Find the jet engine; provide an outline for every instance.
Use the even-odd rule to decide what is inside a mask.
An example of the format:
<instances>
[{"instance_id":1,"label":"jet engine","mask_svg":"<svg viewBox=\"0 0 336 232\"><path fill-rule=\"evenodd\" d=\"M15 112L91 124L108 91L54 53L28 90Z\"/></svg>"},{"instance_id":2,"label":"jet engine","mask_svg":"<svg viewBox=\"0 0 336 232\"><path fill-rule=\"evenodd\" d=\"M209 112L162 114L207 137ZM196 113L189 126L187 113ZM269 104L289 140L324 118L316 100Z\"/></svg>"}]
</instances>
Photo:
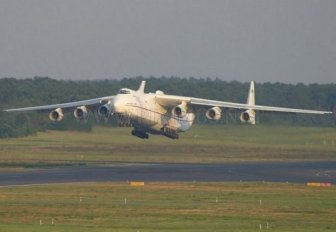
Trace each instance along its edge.
<instances>
[{"instance_id":1,"label":"jet engine","mask_svg":"<svg viewBox=\"0 0 336 232\"><path fill-rule=\"evenodd\" d=\"M187 106L185 102L182 102L181 104L177 106L172 109L172 115L176 117L183 118L187 115Z\"/></svg>"},{"instance_id":2,"label":"jet engine","mask_svg":"<svg viewBox=\"0 0 336 232\"><path fill-rule=\"evenodd\" d=\"M221 109L218 107L214 107L209 109L206 111L206 118L210 120L216 120L216 121L220 119L221 117Z\"/></svg>"},{"instance_id":3,"label":"jet engine","mask_svg":"<svg viewBox=\"0 0 336 232\"><path fill-rule=\"evenodd\" d=\"M110 103L106 103L108 104L103 105L98 108L98 115L101 116L108 118L112 113L112 107Z\"/></svg>"},{"instance_id":4,"label":"jet engine","mask_svg":"<svg viewBox=\"0 0 336 232\"><path fill-rule=\"evenodd\" d=\"M54 110L49 113L49 119L52 121L61 121L64 117L63 110L60 108L58 108Z\"/></svg>"},{"instance_id":5,"label":"jet engine","mask_svg":"<svg viewBox=\"0 0 336 232\"><path fill-rule=\"evenodd\" d=\"M74 117L79 120L86 120L88 117L88 112L86 106L79 106L81 107L77 107L74 111Z\"/></svg>"},{"instance_id":6,"label":"jet engine","mask_svg":"<svg viewBox=\"0 0 336 232\"><path fill-rule=\"evenodd\" d=\"M256 121L255 120L255 111L253 110L248 110L244 111L242 114L241 112L240 118L241 122L248 123L254 125L255 125Z\"/></svg>"}]
</instances>

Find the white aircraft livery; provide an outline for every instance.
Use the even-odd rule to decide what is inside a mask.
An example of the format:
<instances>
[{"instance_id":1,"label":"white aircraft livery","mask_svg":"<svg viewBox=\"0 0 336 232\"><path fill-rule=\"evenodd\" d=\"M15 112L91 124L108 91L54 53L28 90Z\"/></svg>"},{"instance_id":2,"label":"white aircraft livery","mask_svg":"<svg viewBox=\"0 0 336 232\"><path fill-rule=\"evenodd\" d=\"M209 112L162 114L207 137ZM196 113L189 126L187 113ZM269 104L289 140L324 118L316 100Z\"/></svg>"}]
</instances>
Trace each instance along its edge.
<instances>
[{"instance_id":1,"label":"white aircraft livery","mask_svg":"<svg viewBox=\"0 0 336 232\"><path fill-rule=\"evenodd\" d=\"M292 113L321 114L332 114L332 111L323 111L299 109L276 107L255 105L255 95L254 82L251 82L246 104L189 97L164 94L161 90L154 93L144 93L146 81L142 81L138 90L133 90L126 88L120 89L117 95L66 103L13 109L7 109L6 112L34 111L43 112L49 112L49 119L53 121L62 121L66 112L73 112L74 117L79 120L87 120L89 113L96 111L100 117L108 118L112 115L116 115L122 126L128 126L133 127L132 134L133 135L143 139L148 139L150 134L154 134L163 135L169 138L175 139L179 138L178 133L187 131L192 125L195 118L194 109L200 107L207 107L206 118L210 120L219 120L221 117L221 108L238 109L243 110L240 116L240 121L255 125L255 111L287 112Z\"/></svg>"}]
</instances>

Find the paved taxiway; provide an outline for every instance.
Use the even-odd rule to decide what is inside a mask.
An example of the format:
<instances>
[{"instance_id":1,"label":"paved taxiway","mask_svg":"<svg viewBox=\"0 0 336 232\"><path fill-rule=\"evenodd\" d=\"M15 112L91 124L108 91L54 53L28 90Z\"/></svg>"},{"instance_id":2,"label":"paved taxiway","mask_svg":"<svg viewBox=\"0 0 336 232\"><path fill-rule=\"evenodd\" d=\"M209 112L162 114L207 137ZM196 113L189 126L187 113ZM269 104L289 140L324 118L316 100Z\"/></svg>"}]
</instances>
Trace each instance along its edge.
<instances>
[{"instance_id":1,"label":"paved taxiway","mask_svg":"<svg viewBox=\"0 0 336 232\"><path fill-rule=\"evenodd\" d=\"M259 181L282 182L294 182L298 183L313 182L329 182L336 183L336 162L307 162L293 163L276 162L272 163L235 163L213 164L176 164L154 163L120 163L95 166L54 168L21 172L14 172L0 173L0 186L38 184L76 182L122 181L132 181L136 180L147 181Z\"/></svg>"}]
</instances>

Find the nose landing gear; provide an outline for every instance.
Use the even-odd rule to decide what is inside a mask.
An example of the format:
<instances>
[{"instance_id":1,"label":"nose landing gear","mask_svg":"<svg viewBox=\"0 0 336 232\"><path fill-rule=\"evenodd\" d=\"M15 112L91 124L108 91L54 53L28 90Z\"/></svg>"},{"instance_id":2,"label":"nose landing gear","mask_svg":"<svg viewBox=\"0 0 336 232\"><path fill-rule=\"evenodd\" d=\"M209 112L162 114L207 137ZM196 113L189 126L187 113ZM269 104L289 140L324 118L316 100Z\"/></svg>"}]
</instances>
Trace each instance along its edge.
<instances>
[{"instance_id":1,"label":"nose landing gear","mask_svg":"<svg viewBox=\"0 0 336 232\"><path fill-rule=\"evenodd\" d=\"M133 127L133 124L132 120L128 117L126 117L120 114L117 115L118 123L119 127Z\"/></svg>"}]
</instances>

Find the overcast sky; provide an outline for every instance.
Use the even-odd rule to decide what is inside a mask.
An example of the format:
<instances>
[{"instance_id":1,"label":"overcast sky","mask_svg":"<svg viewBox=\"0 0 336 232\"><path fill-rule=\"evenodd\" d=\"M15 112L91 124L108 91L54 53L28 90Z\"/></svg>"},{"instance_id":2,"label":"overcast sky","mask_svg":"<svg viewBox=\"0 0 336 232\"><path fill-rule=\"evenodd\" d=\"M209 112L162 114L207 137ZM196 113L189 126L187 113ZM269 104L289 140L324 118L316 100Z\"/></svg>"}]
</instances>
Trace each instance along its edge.
<instances>
[{"instance_id":1,"label":"overcast sky","mask_svg":"<svg viewBox=\"0 0 336 232\"><path fill-rule=\"evenodd\" d=\"M13 77L22 78L38 76L47 76L58 79L115 79L138 76L156 76L205 77L244 81L255 80L259 82L314 83L336 83L336 0L230 0L122 0L118 1L108 0L0 0L0 77Z\"/></svg>"}]
</instances>

